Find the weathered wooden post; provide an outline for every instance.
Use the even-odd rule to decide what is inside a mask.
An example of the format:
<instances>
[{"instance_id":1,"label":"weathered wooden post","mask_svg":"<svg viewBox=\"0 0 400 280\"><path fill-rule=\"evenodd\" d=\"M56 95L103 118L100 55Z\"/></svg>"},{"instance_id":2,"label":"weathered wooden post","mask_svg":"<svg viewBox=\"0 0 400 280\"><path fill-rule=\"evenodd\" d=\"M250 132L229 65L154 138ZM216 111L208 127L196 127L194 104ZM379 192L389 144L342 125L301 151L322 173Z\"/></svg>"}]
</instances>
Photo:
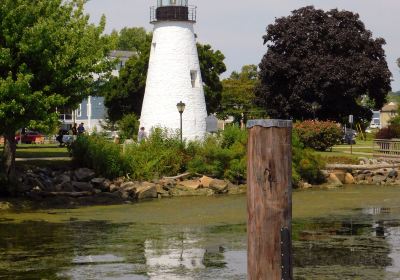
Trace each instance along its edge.
<instances>
[{"instance_id":1,"label":"weathered wooden post","mask_svg":"<svg viewBox=\"0 0 400 280\"><path fill-rule=\"evenodd\" d=\"M247 226L248 242L248 280L254 280L289 280L293 279L291 232L292 206L292 196L291 169L292 163L291 138L292 122L287 120L251 120L246 124L249 130L247 174L248 194L248 222Z\"/></svg>"}]
</instances>

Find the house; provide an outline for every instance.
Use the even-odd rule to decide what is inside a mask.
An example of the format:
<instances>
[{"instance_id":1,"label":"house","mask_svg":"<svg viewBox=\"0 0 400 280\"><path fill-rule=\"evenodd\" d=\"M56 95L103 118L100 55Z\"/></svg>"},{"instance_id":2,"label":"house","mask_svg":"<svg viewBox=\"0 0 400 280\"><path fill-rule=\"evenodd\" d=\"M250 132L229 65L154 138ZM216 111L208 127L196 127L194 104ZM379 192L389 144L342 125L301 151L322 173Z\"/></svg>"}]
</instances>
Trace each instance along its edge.
<instances>
[{"instance_id":1,"label":"house","mask_svg":"<svg viewBox=\"0 0 400 280\"><path fill-rule=\"evenodd\" d=\"M369 127L372 128L376 128L380 129L381 127L380 115L380 111L372 111L373 114L371 122Z\"/></svg>"},{"instance_id":2,"label":"house","mask_svg":"<svg viewBox=\"0 0 400 280\"><path fill-rule=\"evenodd\" d=\"M74 111L68 108L58 108L59 118L62 124L63 128L68 130L73 126L73 122L78 124L83 123L86 130L90 133L96 131L98 132L103 130L101 123L105 121L107 117L107 109L104 104L104 97L100 96L89 96L88 98L83 100ZM126 51L115 50L110 52L109 57L111 59L118 59L118 62L115 68L112 72L112 76L119 76L119 71L123 68L130 57L134 55L134 52Z\"/></svg>"},{"instance_id":3,"label":"house","mask_svg":"<svg viewBox=\"0 0 400 280\"><path fill-rule=\"evenodd\" d=\"M388 126L391 119L397 115L398 109L399 107L397 103L391 102L390 102L383 107L380 112L380 124L381 128L384 128Z\"/></svg>"}]
</instances>

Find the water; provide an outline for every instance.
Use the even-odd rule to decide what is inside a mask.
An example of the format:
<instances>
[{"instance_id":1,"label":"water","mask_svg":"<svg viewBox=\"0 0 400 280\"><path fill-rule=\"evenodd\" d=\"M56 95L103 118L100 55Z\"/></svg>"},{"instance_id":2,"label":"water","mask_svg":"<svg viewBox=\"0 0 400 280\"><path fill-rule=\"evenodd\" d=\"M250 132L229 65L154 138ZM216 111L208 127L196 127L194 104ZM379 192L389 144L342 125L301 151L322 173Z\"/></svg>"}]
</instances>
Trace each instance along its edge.
<instances>
[{"instance_id":1,"label":"water","mask_svg":"<svg viewBox=\"0 0 400 280\"><path fill-rule=\"evenodd\" d=\"M0 213L0 279L178 279L246 279L246 196L230 196L226 197L203 197L170 199L127 205L59 210L36 211L19 213ZM295 279L400 279L400 187L347 187L339 190L314 190L294 193L293 224Z\"/></svg>"}]
</instances>

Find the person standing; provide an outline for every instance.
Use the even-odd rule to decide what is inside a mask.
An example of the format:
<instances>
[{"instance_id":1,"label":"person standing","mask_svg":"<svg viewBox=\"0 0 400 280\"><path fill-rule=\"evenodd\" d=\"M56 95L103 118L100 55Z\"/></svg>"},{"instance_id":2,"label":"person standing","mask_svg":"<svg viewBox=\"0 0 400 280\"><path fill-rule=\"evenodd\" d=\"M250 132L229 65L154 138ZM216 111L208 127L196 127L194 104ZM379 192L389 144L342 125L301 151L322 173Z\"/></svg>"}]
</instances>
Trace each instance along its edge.
<instances>
[{"instance_id":1,"label":"person standing","mask_svg":"<svg viewBox=\"0 0 400 280\"><path fill-rule=\"evenodd\" d=\"M81 135L85 132L84 123L81 123L78 127L77 129L78 135Z\"/></svg>"},{"instance_id":2,"label":"person standing","mask_svg":"<svg viewBox=\"0 0 400 280\"><path fill-rule=\"evenodd\" d=\"M72 135L76 136L78 133L77 129L77 125L75 122L72 128Z\"/></svg>"},{"instance_id":3,"label":"person standing","mask_svg":"<svg viewBox=\"0 0 400 280\"><path fill-rule=\"evenodd\" d=\"M143 127L141 127L139 132L138 135L138 141L139 143L146 140L147 138L147 133L145 132L145 128Z\"/></svg>"}]
</instances>

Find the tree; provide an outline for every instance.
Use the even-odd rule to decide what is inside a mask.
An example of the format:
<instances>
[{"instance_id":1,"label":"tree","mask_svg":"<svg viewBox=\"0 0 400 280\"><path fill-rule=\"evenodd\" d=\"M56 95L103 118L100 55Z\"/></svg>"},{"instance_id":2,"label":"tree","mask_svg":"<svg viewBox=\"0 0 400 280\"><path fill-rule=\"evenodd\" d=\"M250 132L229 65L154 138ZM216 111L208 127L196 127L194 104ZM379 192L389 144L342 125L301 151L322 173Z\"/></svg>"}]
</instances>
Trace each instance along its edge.
<instances>
[{"instance_id":1,"label":"tree","mask_svg":"<svg viewBox=\"0 0 400 280\"><path fill-rule=\"evenodd\" d=\"M240 73L234 71L228 79L224 79L222 82L223 87L221 103L221 109L218 113L218 116L225 119L229 116L233 116L236 123L244 122L245 123L249 117L254 118L264 116L265 110L256 106L255 104L255 89L259 82L258 78L257 65L244 65L242 68Z\"/></svg>"},{"instance_id":2,"label":"tree","mask_svg":"<svg viewBox=\"0 0 400 280\"><path fill-rule=\"evenodd\" d=\"M108 114L111 121L115 122L123 118L124 115L134 113L140 117L145 90L152 37L152 33L148 33L142 28L124 28L119 33L114 31L112 35L118 41L117 46L124 50L133 51L136 53L127 62L125 66L120 72L119 77L111 78L103 94L105 98L105 104L108 109ZM211 45L205 45L197 44L200 62L201 74L203 79L207 110L209 112L216 112L220 104L221 99L222 85L219 78L220 74L227 70L223 61L225 57L220 51L213 51Z\"/></svg>"},{"instance_id":3,"label":"tree","mask_svg":"<svg viewBox=\"0 0 400 280\"><path fill-rule=\"evenodd\" d=\"M5 145L3 157L3 167L7 177L12 180L15 173L15 153L16 147L14 139L15 131L19 128L29 126L41 127L58 122L56 107L65 105L73 107L94 90L108 74L111 69L111 64L105 58L112 47L110 38L102 35L105 24L104 16L99 25L89 24L89 17L84 14L84 1L80 0L65 1L61 0L3 0L0 5L0 134L4 134L5 140Z\"/></svg>"},{"instance_id":4,"label":"tree","mask_svg":"<svg viewBox=\"0 0 400 280\"><path fill-rule=\"evenodd\" d=\"M220 79L220 75L226 71L226 67L224 63L225 56L218 50L214 51L211 46L207 44L205 45L198 43L197 47L199 58L202 80L203 80L207 111L209 113L215 113L219 108L221 100L222 86Z\"/></svg>"},{"instance_id":5,"label":"tree","mask_svg":"<svg viewBox=\"0 0 400 280\"><path fill-rule=\"evenodd\" d=\"M352 114L359 119L371 119L372 115L370 109L362 106L361 97L365 95L372 101L376 108L381 108L391 87L390 82L391 74L388 68L383 47L385 40L381 38L373 39L370 31L366 30L358 15L348 11L339 11L335 9L325 12L310 6L293 11L291 16L280 18L267 27L267 34L263 37L268 49L259 66L261 85L257 90L258 102L266 108L270 116L276 118L287 118L302 119L313 118L314 112L319 119L342 121ZM312 106L315 101L318 106Z\"/></svg>"},{"instance_id":6,"label":"tree","mask_svg":"<svg viewBox=\"0 0 400 280\"><path fill-rule=\"evenodd\" d=\"M113 36L117 38L117 47L122 50L133 51L134 55L126 62L125 66L121 69L118 77L112 77L107 85L104 89L105 105L108 109L108 115L111 121L115 122L122 119L124 115L134 113L138 116L140 116L144 95L149 61L150 49L152 38L152 33L148 33L142 28L123 28L118 35L118 33L114 32Z\"/></svg>"}]
</instances>

